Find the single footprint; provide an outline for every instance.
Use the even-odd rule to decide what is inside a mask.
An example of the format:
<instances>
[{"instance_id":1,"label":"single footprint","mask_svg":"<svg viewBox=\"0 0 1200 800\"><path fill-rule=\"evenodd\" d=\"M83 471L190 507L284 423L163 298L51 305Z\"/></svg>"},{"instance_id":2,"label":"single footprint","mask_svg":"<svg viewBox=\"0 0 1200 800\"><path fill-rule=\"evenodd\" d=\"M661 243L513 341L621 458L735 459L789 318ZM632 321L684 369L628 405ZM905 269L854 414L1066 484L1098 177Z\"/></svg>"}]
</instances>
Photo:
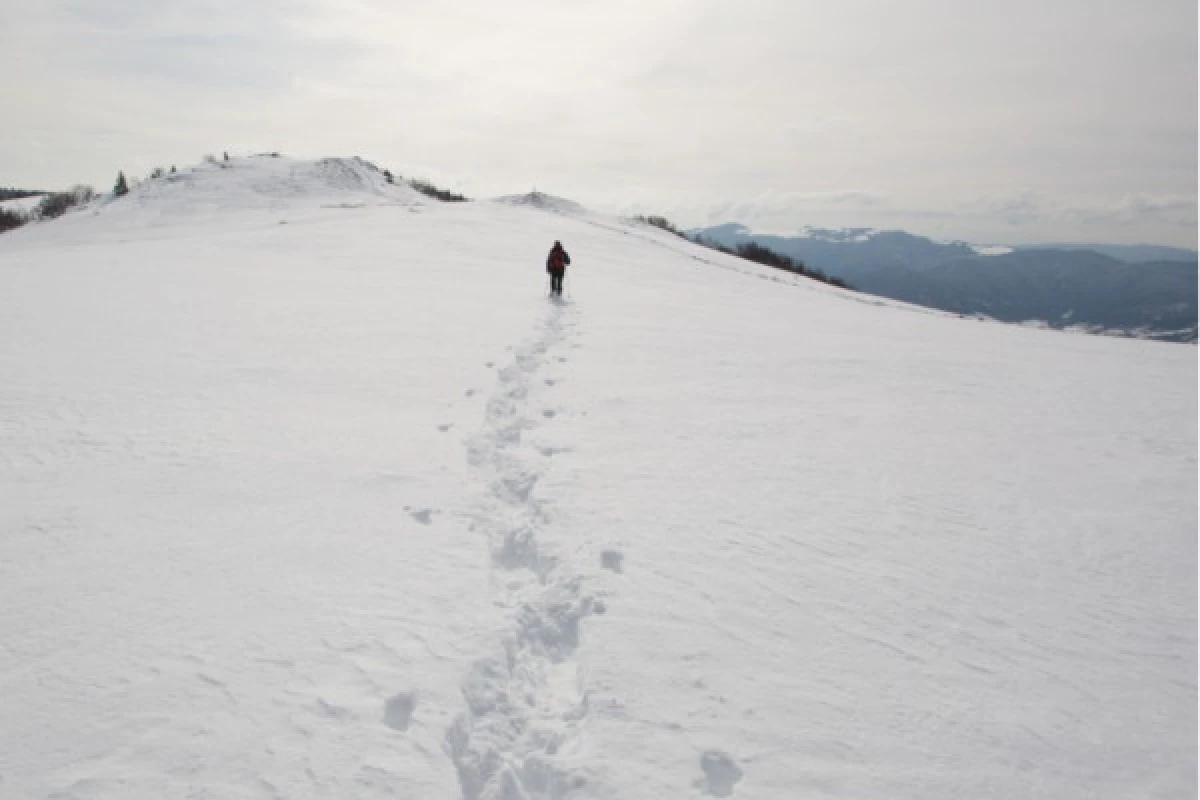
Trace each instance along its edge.
<instances>
[{"instance_id":1,"label":"single footprint","mask_svg":"<svg viewBox=\"0 0 1200 800\"><path fill-rule=\"evenodd\" d=\"M548 418L552 418L556 416L556 411L552 409L546 409L542 412L544 417Z\"/></svg>"},{"instance_id":2,"label":"single footprint","mask_svg":"<svg viewBox=\"0 0 1200 800\"><path fill-rule=\"evenodd\" d=\"M553 386L557 383L554 379L549 379L549 378L544 381L547 386Z\"/></svg>"},{"instance_id":3,"label":"single footprint","mask_svg":"<svg viewBox=\"0 0 1200 800\"><path fill-rule=\"evenodd\" d=\"M447 432L453 427L453 423L448 423L444 424L439 424L437 427L439 431L443 432Z\"/></svg>"},{"instance_id":4,"label":"single footprint","mask_svg":"<svg viewBox=\"0 0 1200 800\"><path fill-rule=\"evenodd\" d=\"M473 388L472 388L465 391L465 396L469 398L475 395L477 390Z\"/></svg>"},{"instance_id":5,"label":"single footprint","mask_svg":"<svg viewBox=\"0 0 1200 800\"><path fill-rule=\"evenodd\" d=\"M353 717L353 713L348 709L329 702L319 696L316 700L316 707L319 714L330 719L346 721Z\"/></svg>"},{"instance_id":6,"label":"single footprint","mask_svg":"<svg viewBox=\"0 0 1200 800\"><path fill-rule=\"evenodd\" d=\"M383 717L384 724L395 730L403 732L409 729L417 701L416 692L401 692L390 698L385 705Z\"/></svg>"},{"instance_id":7,"label":"single footprint","mask_svg":"<svg viewBox=\"0 0 1200 800\"><path fill-rule=\"evenodd\" d=\"M705 776L698 784L704 793L718 797L727 797L733 794L734 786L743 776L743 772L729 754L719 750L707 750L701 755L700 764Z\"/></svg>"},{"instance_id":8,"label":"single footprint","mask_svg":"<svg viewBox=\"0 0 1200 800\"><path fill-rule=\"evenodd\" d=\"M617 573L621 573L623 569L623 553L617 550L608 549L601 552L601 562L603 567Z\"/></svg>"},{"instance_id":9,"label":"single footprint","mask_svg":"<svg viewBox=\"0 0 1200 800\"><path fill-rule=\"evenodd\" d=\"M434 511L431 509L424 509L413 511L409 511L410 516L419 523L426 525L431 524L432 518Z\"/></svg>"}]
</instances>

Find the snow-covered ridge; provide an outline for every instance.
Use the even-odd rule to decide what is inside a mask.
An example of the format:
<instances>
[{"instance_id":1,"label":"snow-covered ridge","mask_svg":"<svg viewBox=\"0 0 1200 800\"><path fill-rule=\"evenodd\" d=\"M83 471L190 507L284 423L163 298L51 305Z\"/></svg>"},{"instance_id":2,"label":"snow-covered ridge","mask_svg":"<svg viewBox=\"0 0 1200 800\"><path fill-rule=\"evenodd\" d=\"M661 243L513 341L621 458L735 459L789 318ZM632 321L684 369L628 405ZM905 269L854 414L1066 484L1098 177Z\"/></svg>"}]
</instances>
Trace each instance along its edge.
<instances>
[{"instance_id":1,"label":"snow-covered ridge","mask_svg":"<svg viewBox=\"0 0 1200 800\"><path fill-rule=\"evenodd\" d=\"M586 208L571 200L541 192L535 190L525 194L503 196L494 199L499 203L517 206L525 206L562 213L577 215L589 213Z\"/></svg>"},{"instance_id":2,"label":"snow-covered ridge","mask_svg":"<svg viewBox=\"0 0 1200 800\"><path fill-rule=\"evenodd\" d=\"M191 212L331 206L336 207L400 204L423 204L429 201L403 182L390 183L380 168L359 157L306 160L270 155L258 155L205 162L158 178L150 178L135 186L123 197L105 195L93 204L92 209L104 214L152 209L161 214L186 214Z\"/></svg>"},{"instance_id":3,"label":"snow-covered ridge","mask_svg":"<svg viewBox=\"0 0 1200 800\"><path fill-rule=\"evenodd\" d=\"M971 248L977 255L986 256L1006 255L1014 251L1014 247L1003 245L970 245Z\"/></svg>"},{"instance_id":4,"label":"snow-covered ridge","mask_svg":"<svg viewBox=\"0 0 1200 800\"><path fill-rule=\"evenodd\" d=\"M832 242L866 242L883 231L872 228L857 228L835 229L817 228L810 226L805 226L795 235L800 238L807 238Z\"/></svg>"}]
</instances>

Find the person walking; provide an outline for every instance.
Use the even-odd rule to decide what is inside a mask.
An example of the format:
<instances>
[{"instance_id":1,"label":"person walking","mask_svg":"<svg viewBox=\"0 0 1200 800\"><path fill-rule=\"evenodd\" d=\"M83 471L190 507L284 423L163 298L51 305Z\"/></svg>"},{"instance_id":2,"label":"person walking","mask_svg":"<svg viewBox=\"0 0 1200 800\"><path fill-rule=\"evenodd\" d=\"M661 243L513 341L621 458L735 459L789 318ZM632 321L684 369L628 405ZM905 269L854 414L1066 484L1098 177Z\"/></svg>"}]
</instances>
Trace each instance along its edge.
<instances>
[{"instance_id":1,"label":"person walking","mask_svg":"<svg viewBox=\"0 0 1200 800\"><path fill-rule=\"evenodd\" d=\"M566 266L570 264L570 258L559 240L555 242L547 257L546 267L551 279L551 296L562 296L563 282Z\"/></svg>"}]
</instances>

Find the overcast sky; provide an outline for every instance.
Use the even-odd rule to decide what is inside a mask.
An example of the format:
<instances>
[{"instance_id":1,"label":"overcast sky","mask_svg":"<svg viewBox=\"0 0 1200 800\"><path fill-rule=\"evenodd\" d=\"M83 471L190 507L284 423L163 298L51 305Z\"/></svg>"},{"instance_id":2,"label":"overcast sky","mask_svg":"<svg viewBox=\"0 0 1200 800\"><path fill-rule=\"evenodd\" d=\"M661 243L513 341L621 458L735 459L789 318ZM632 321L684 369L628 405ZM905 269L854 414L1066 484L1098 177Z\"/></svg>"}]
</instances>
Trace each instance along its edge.
<instances>
[{"instance_id":1,"label":"overcast sky","mask_svg":"<svg viewBox=\"0 0 1200 800\"><path fill-rule=\"evenodd\" d=\"M1195 247L1197 219L1197 10L1193 0L350 0L4 0L0 5L0 43L7 67L0 95L0 185L55 189L82 182L108 189L118 169L141 176L157 165L194 164L206 153L276 150L295 156L360 155L403 175L421 177L477 198L540 189L604 211L661 213L685 227L737 220L763 232L791 232L805 225L886 227L983 243L1058 241L1147 242Z\"/></svg>"}]
</instances>

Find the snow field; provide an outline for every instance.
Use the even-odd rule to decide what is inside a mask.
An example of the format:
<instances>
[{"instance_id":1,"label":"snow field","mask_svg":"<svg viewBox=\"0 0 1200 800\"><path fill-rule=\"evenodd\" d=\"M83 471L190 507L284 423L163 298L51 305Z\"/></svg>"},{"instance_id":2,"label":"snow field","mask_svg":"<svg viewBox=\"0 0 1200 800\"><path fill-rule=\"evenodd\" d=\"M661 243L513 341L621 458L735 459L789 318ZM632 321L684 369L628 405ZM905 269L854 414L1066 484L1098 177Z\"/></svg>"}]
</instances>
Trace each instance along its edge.
<instances>
[{"instance_id":1,"label":"snow field","mask_svg":"<svg viewBox=\"0 0 1200 800\"><path fill-rule=\"evenodd\" d=\"M675 236L551 203L432 204L360 163L261 160L187 170L181 180L0 238L0 634L0 795L25 798L398 797L482 800L698 797L1184 797L1196 794L1196 368L1192 347L1051 333L946 317L832 289L691 246ZM554 238L572 253L566 305L546 301L541 261Z\"/></svg>"},{"instance_id":2,"label":"snow field","mask_svg":"<svg viewBox=\"0 0 1200 800\"><path fill-rule=\"evenodd\" d=\"M4 730L0 773L32 796L184 796L202 786L216 798L272 789L286 796L454 796L458 785L441 745L458 708L463 668L491 642L487 566L462 504L473 488L460 437L474 426L493 373L483 359L500 360L525 327L503 310L480 325L473 310L447 301L472 295L455 274L410 262L412 281L391 282L405 259L372 260L318 222L307 232L264 219L257 229L204 236L27 250L5 271L2 522L5 532L4 586L9 698L27 697ZM407 692L415 698L408 741L381 723L390 700ZM396 228L389 218L372 235Z\"/></svg>"},{"instance_id":3,"label":"snow field","mask_svg":"<svg viewBox=\"0 0 1200 800\"><path fill-rule=\"evenodd\" d=\"M729 752L745 775L736 790L750 797L973 796L1185 796L1194 784L1194 397L1187 349L1125 350L1134 363L1093 338L1036 339L1035 332L847 304L840 308L781 297L775 287L723 274L662 301L658 287L631 287L618 298L589 297L585 353L568 384L589 421L560 465L590 491L572 494L588 549L617 549L626 556L610 614L589 623L585 646L594 684L594 747L626 772L624 797L671 796L704 752Z\"/></svg>"}]
</instances>

